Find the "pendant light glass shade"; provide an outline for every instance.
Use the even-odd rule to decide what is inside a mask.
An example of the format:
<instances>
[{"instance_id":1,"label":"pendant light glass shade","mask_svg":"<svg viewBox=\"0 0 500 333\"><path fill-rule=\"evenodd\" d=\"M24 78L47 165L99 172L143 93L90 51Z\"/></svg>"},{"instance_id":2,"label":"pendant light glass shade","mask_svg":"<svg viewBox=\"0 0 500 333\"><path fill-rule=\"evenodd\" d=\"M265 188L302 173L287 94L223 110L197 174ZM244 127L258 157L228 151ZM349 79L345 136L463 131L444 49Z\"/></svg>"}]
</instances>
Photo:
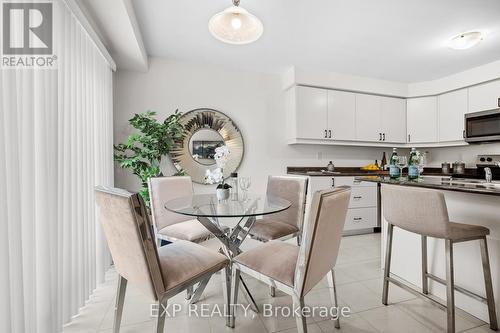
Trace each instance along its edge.
<instances>
[{"instance_id":1,"label":"pendant light glass shade","mask_svg":"<svg viewBox=\"0 0 500 333\"><path fill-rule=\"evenodd\" d=\"M263 27L262 23L258 18L239 6L239 1L236 1L234 6L232 6L219 13L215 14L210 20L208 26L212 35L219 40L226 43L239 45L251 43L259 39L263 32Z\"/></svg>"}]
</instances>

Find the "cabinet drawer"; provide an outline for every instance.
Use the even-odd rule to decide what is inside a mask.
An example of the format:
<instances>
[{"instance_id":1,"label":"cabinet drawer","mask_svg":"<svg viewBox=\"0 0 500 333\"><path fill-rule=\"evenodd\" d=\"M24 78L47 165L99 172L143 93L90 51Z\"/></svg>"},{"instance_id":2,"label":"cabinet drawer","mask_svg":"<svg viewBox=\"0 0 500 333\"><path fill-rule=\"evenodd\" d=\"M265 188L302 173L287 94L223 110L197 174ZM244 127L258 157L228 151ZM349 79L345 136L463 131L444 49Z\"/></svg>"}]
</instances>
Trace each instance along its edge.
<instances>
[{"instance_id":1,"label":"cabinet drawer","mask_svg":"<svg viewBox=\"0 0 500 333\"><path fill-rule=\"evenodd\" d=\"M376 187L378 183L368 182L364 182L356 180L355 181L355 177L336 177L334 178L335 184L335 186L341 186L360 187Z\"/></svg>"},{"instance_id":2,"label":"cabinet drawer","mask_svg":"<svg viewBox=\"0 0 500 333\"><path fill-rule=\"evenodd\" d=\"M356 208L377 207L377 188L373 187L365 187L357 186L351 188L351 194L349 208Z\"/></svg>"},{"instance_id":3,"label":"cabinet drawer","mask_svg":"<svg viewBox=\"0 0 500 333\"><path fill-rule=\"evenodd\" d=\"M377 227L377 207L371 208L357 208L349 209L347 213L344 231L351 230L371 228Z\"/></svg>"}]
</instances>

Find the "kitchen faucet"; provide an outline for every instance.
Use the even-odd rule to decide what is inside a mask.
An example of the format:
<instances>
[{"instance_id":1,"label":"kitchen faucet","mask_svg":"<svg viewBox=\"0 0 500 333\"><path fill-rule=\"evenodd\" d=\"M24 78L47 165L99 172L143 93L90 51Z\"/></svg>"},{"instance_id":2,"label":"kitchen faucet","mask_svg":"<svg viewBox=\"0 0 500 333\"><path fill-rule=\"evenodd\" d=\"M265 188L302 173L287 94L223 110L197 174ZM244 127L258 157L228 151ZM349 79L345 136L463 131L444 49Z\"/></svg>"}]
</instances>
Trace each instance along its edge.
<instances>
[{"instance_id":1,"label":"kitchen faucet","mask_svg":"<svg viewBox=\"0 0 500 333\"><path fill-rule=\"evenodd\" d=\"M486 167L484 168L485 174L485 179L487 183L491 183L492 181L492 172L490 167ZM498 161L494 161L496 162L493 162L495 166L500 167L500 162Z\"/></svg>"}]
</instances>

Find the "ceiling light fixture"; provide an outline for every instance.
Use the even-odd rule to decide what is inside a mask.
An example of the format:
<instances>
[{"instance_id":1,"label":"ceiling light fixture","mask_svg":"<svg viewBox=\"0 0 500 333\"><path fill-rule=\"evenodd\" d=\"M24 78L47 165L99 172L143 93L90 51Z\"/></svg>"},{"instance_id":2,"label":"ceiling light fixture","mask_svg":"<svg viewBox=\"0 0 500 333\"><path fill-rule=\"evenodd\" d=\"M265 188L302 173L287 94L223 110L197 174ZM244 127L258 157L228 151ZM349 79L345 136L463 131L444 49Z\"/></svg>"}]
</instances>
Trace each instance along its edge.
<instances>
[{"instance_id":1,"label":"ceiling light fixture","mask_svg":"<svg viewBox=\"0 0 500 333\"><path fill-rule=\"evenodd\" d=\"M478 44L483 38L483 36L481 32L477 31L472 31L470 32L462 33L451 38L448 43L448 46L453 49L457 50L461 50L468 49Z\"/></svg>"},{"instance_id":2,"label":"ceiling light fixture","mask_svg":"<svg viewBox=\"0 0 500 333\"><path fill-rule=\"evenodd\" d=\"M219 40L226 43L239 45L251 43L259 39L263 32L263 26L261 21L256 17L243 8L239 6L241 0L233 0L233 6L230 7L221 12L214 15L209 21L208 27L212 35Z\"/></svg>"}]
</instances>

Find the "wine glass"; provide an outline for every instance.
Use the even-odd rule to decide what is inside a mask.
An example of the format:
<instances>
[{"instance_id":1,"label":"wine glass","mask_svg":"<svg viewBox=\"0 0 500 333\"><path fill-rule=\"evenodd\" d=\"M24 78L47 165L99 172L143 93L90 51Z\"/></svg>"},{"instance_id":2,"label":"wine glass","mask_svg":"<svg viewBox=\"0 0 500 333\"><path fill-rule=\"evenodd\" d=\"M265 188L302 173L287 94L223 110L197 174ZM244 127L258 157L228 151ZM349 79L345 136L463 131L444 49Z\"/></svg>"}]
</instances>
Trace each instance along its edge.
<instances>
[{"instance_id":1,"label":"wine glass","mask_svg":"<svg viewBox=\"0 0 500 333\"><path fill-rule=\"evenodd\" d=\"M248 193L247 192L251 185L251 178L249 177L240 177L239 182L240 187L243 192L244 196L243 200L247 200Z\"/></svg>"},{"instance_id":2,"label":"wine glass","mask_svg":"<svg viewBox=\"0 0 500 333\"><path fill-rule=\"evenodd\" d=\"M403 170L406 166L407 167L408 162L407 161L407 157L405 156L400 156L399 155L397 164L400 170L400 177L403 177Z\"/></svg>"},{"instance_id":3,"label":"wine glass","mask_svg":"<svg viewBox=\"0 0 500 333\"><path fill-rule=\"evenodd\" d=\"M425 156L422 154L421 154L418 156L417 163L419 175L419 177L421 176L424 170L425 162Z\"/></svg>"}]
</instances>

